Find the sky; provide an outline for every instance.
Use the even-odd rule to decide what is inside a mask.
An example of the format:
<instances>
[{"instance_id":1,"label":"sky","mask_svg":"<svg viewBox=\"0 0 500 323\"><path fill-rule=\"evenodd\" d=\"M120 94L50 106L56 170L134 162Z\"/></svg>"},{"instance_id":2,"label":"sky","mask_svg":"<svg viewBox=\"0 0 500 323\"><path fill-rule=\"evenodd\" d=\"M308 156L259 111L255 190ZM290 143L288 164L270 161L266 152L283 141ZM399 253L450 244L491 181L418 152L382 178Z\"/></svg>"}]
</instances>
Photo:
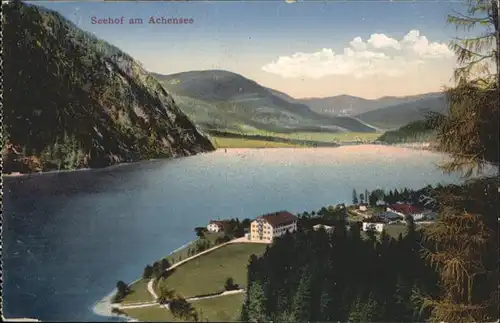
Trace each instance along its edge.
<instances>
[{"instance_id":1,"label":"sky","mask_svg":"<svg viewBox=\"0 0 500 323\"><path fill-rule=\"evenodd\" d=\"M452 38L459 35L454 27L446 23L447 16L455 11L466 12L462 2L429 1L370 1L322 2L304 1L291 4L277 1L234 2L224 1L202 2L59 2L35 3L60 13L82 28L120 48L142 63L148 71L169 74L194 70L222 69L238 73L263 85L286 93L296 98L323 97L345 94L371 99L386 96L404 96L438 91L451 84L456 59L447 45ZM192 24L149 24L150 17L181 18L192 19ZM117 19L122 17L124 24L96 24L93 20L110 18ZM144 24L129 24L130 18L141 18Z\"/></svg>"}]
</instances>

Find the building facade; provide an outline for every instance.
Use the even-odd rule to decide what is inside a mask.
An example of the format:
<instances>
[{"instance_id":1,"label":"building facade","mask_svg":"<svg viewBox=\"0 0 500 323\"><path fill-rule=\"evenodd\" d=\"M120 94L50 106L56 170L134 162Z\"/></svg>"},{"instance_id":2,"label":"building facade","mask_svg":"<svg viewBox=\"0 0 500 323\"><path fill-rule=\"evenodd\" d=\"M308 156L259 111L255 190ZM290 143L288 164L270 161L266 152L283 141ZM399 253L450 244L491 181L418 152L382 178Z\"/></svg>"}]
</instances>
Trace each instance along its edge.
<instances>
[{"instance_id":1,"label":"building facade","mask_svg":"<svg viewBox=\"0 0 500 323\"><path fill-rule=\"evenodd\" d=\"M297 222L298 218L294 215L286 211L282 211L275 213L269 214L258 217L256 220L252 221L249 234L249 240L254 241L258 241L271 243L274 239L283 235L287 232L293 232L297 230Z\"/></svg>"},{"instance_id":2,"label":"building facade","mask_svg":"<svg viewBox=\"0 0 500 323\"><path fill-rule=\"evenodd\" d=\"M409 215L411 215L414 219L418 218L422 218L425 211L413 205L405 204L394 204L389 206L386 209L387 212L392 212L399 215L404 218Z\"/></svg>"},{"instance_id":3,"label":"building facade","mask_svg":"<svg viewBox=\"0 0 500 323\"><path fill-rule=\"evenodd\" d=\"M322 229L323 229L328 233L333 233L335 229L334 227L326 225L320 224L318 224L313 226L313 230L318 231Z\"/></svg>"},{"instance_id":4,"label":"building facade","mask_svg":"<svg viewBox=\"0 0 500 323\"><path fill-rule=\"evenodd\" d=\"M224 229L224 223L221 221L210 221L208 225L207 226L207 230L210 232L222 232Z\"/></svg>"},{"instance_id":5,"label":"building facade","mask_svg":"<svg viewBox=\"0 0 500 323\"><path fill-rule=\"evenodd\" d=\"M385 225L382 223L371 223L363 222L363 225L362 230L366 232L366 231L371 230L378 232L382 232L384 229Z\"/></svg>"}]
</instances>

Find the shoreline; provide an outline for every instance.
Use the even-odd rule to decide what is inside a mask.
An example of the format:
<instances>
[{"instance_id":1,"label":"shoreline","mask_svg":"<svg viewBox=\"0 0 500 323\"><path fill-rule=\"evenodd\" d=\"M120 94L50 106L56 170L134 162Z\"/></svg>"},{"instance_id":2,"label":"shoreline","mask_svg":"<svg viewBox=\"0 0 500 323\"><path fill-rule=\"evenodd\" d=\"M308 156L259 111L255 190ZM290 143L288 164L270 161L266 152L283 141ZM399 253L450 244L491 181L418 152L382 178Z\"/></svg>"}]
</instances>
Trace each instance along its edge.
<instances>
[{"instance_id":1,"label":"shoreline","mask_svg":"<svg viewBox=\"0 0 500 323\"><path fill-rule=\"evenodd\" d=\"M99 316L108 317L117 317L124 318L128 322L138 322L138 321L128 316L120 314L114 313L112 311L113 306L111 301L117 290L115 289L108 294L99 301L95 303L92 309L93 313ZM184 244L172 251L166 256L160 259L168 257L172 255L177 252L182 250L199 240L198 236L197 238L188 242ZM141 277L128 284L129 286L141 280Z\"/></svg>"},{"instance_id":2,"label":"shoreline","mask_svg":"<svg viewBox=\"0 0 500 323\"><path fill-rule=\"evenodd\" d=\"M112 305L111 301L116 292L115 288L111 293L107 295L93 306L92 311L95 314L99 316L105 317L109 317L122 318L127 322L136 322L138 321L128 316L121 314L113 313L112 310Z\"/></svg>"},{"instance_id":3,"label":"shoreline","mask_svg":"<svg viewBox=\"0 0 500 323\"><path fill-rule=\"evenodd\" d=\"M1 174L2 178L13 178L22 177L39 176L47 174L51 174L68 173L86 171L99 170L103 170L118 167L146 162L161 160L173 160L175 159L191 157L199 155L203 155L218 150L218 148L213 149L215 150L205 151L191 155L181 156L177 156L161 158L162 157L156 158L143 159L139 160L122 162L102 167L98 167L90 168L89 167L72 169L68 170L54 170L33 172L23 173L19 172L3 173Z\"/></svg>"},{"instance_id":4,"label":"shoreline","mask_svg":"<svg viewBox=\"0 0 500 323\"><path fill-rule=\"evenodd\" d=\"M340 143L335 146L302 146L302 145L286 147L231 147L223 148L225 147L216 148L212 151L208 151L192 155L167 158L157 158L147 159L130 162L124 162L103 167L91 168L80 168L68 170L55 170L35 172L23 173L18 172L4 173L1 174L2 178L15 178L37 176L52 174L67 173L88 171L97 170L101 170L147 162L162 160L168 160L182 158L192 157L225 150L254 150L277 149L321 149L323 148L330 149L348 146L373 145L396 146L396 144L392 145L388 144L377 144L368 142L364 143L353 143L347 142L345 143Z\"/></svg>"}]
</instances>

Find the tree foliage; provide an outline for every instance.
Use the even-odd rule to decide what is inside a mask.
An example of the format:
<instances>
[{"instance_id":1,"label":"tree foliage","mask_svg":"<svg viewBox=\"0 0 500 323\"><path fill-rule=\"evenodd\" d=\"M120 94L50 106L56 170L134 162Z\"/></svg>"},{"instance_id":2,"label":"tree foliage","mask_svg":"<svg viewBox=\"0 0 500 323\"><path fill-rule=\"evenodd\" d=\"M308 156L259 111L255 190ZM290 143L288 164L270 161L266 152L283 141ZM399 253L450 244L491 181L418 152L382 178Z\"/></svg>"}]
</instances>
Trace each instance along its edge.
<instances>
[{"instance_id":1,"label":"tree foliage","mask_svg":"<svg viewBox=\"0 0 500 323\"><path fill-rule=\"evenodd\" d=\"M470 176L474 170L480 170L487 163L499 166L499 108L500 110L498 71L500 67L498 47L500 47L498 16L498 0L468 0L468 14L449 15L448 21L456 25L458 29L469 31L474 30L479 32L479 36L471 36L457 39L450 44L457 57L459 66L455 71L457 86L446 90L450 108L449 116L442 118L442 123L438 126L437 133L438 148L452 156L452 160L442 166L447 171L465 170L466 175Z\"/></svg>"},{"instance_id":2,"label":"tree foliage","mask_svg":"<svg viewBox=\"0 0 500 323\"><path fill-rule=\"evenodd\" d=\"M429 248L423 250L423 257L436 269L439 274L443 294L437 299L425 299L424 305L432 309L432 320L437 321L455 322L470 321L492 321L498 318L498 229L497 225L498 209L498 186L496 178L487 180L475 180L462 187L448 188L441 193L441 200L443 205L439 220L435 226L428 229L425 236L428 241Z\"/></svg>"},{"instance_id":3,"label":"tree foliage","mask_svg":"<svg viewBox=\"0 0 500 323\"><path fill-rule=\"evenodd\" d=\"M448 22L456 26L458 30L468 32L474 29L480 33L473 36L458 38L450 43L450 47L456 54L459 67L455 69L455 79L458 84L468 83L472 80L480 81L484 84L491 84L497 82L498 74L499 55L498 51L500 38L499 40L498 0L467 0L468 9L466 14L458 12L448 16Z\"/></svg>"},{"instance_id":4,"label":"tree foliage","mask_svg":"<svg viewBox=\"0 0 500 323\"><path fill-rule=\"evenodd\" d=\"M476 321L492 321L498 319L498 180L490 179L474 180L461 187L449 187L444 189L439 196L441 207L439 219L436 226L429 228L426 233L428 247L423 250L423 256L439 275L441 294L438 298L424 298L423 306L431 311L431 320L453 322ZM468 4L468 13L449 16L449 22L467 30L479 29L480 36L459 39L450 45L457 55L459 66L455 71L457 86L448 90L450 112L438 129L438 143L441 150L450 154L453 159L442 167L448 171L464 170L466 176L470 176L474 170L481 170L485 165L492 164L498 171L499 161L499 83L499 44L498 0L470 0Z\"/></svg>"},{"instance_id":5,"label":"tree foliage","mask_svg":"<svg viewBox=\"0 0 500 323\"><path fill-rule=\"evenodd\" d=\"M198 322L198 315L195 309L191 303L187 302L184 298L178 296L172 299L169 304L169 308L174 316L186 321L194 322Z\"/></svg>"},{"instance_id":6,"label":"tree foliage","mask_svg":"<svg viewBox=\"0 0 500 323\"><path fill-rule=\"evenodd\" d=\"M243 310L243 321L336 321L371 322L420 321L428 317L428 312L420 315L419 309L420 304L412 300L412 292L415 288L425 295L437 296L437 277L435 273L420 256L420 244L426 244L419 231L396 240L388 236L379 240L362 239L359 226L351 225L349 230L345 231L346 222L341 220L329 222L335 229L333 233L311 230L311 226L318 218L301 217L302 229L293 234L286 234L275 241L260 258L253 257L248 266L248 281L249 289ZM320 215L322 221L328 218L324 215Z\"/></svg>"}]
</instances>

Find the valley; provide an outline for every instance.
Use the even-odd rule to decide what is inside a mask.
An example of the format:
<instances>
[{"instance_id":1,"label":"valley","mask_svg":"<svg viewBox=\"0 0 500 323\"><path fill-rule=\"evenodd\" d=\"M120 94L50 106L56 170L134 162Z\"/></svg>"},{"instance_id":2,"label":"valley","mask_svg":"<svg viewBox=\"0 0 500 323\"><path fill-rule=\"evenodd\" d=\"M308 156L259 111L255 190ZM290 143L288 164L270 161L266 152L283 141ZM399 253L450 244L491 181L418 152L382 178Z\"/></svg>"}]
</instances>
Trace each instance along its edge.
<instances>
[{"instance_id":1,"label":"valley","mask_svg":"<svg viewBox=\"0 0 500 323\"><path fill-rule=\"evenodd\" d=\"M360 143L372 143L387 130L393 130L415 121L424 120L429 112L446 113L443 93L432 93L403 97L383 97L375 100L371 100L345 95L324 98L296 99L282 92L262 86L238 74L223 70L204 70L165 75L152 73L172 95L179 107L202 129L213 137L218 148L227 148L231 147L244 148L319 146L331 146Z\"/></svg>"},{"instance_id":2,"label":"valley","mask_svg":"<svg viewBox=\"0 0 500 323\"><path fill-rule=\"evenodd\" d=\"M19 31L17 24L32 36L19 43L5 42L5 58L20 58L29 64L8 64L5 70L6 79L4 143L3 150L4 173L26 173L101 167L153 158L168 158L186 156L221 148L314 147L334 147L347 144L372 143L387 130L394 130L411 122L424 119L428 111L445 113L444 97L440 92L404 97L387 97L371 100L346 95L309 99L296 99L281 91L268 88L239 74L224 70L203 70L164 75L145 70L138 61L116 47L82 30L58 13L35 6L14 3L6 7L6 36L13 40ZM39 64L47 67L33 72ZM51 87L35 85L51 83ZM24 91L33 88L28 96ZM24 69L27 73L15 73Z\"/></svg>"}]
</instances>

